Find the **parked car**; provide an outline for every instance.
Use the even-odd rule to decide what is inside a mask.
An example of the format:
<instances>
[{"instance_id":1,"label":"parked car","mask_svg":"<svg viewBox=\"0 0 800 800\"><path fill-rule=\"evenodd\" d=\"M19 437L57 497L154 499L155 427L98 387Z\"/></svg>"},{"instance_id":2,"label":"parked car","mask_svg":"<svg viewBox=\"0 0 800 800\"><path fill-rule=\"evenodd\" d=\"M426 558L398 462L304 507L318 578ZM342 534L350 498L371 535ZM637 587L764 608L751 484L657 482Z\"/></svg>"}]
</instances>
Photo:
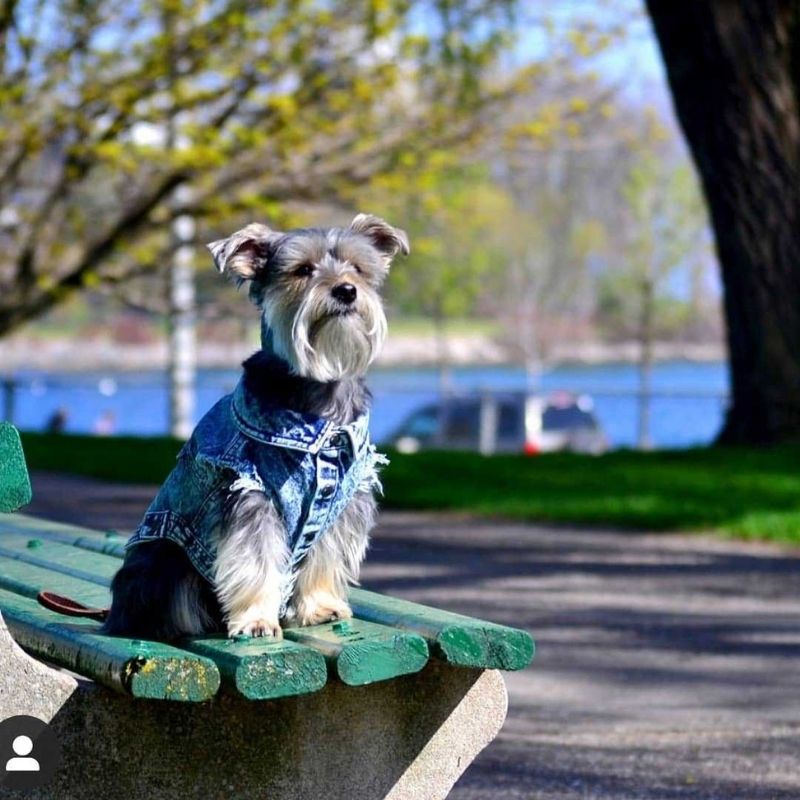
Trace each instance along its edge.
<instances>
[{"instance_id":1,"label":"parked car","mask_svg":"<svg viewBox=\"0 0 800 800\"><path fill-rule=\"evenodd\" d=\"M530 455L564 450L592 454L604 453L608 448L607 439L594 413L591 398L560 391L547 397L517 393L487 393L452 397L442 402L429 404L411 413L389 439L399 452L412 453L425 449L476 450L485 454L518 452Z\"/></svg>"}]
</instances>

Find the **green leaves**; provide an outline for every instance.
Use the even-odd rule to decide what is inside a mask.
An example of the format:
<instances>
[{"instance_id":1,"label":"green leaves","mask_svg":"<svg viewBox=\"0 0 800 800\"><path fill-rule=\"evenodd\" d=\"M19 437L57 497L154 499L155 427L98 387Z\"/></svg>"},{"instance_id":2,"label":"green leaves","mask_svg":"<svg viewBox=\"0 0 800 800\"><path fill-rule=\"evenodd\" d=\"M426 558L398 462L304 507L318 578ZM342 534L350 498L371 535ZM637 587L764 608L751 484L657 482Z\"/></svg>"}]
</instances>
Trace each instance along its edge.
<instances>
[{"instance_id":1,"label":"green leaves","mask_svg":"<svg viewBox=\"0 0 800 800\"><path fill-rule=\"evenodd\" d=\"M410 151L401 154L393 172L375 179L370 186L356 194L358 202L390 220L402 220L412 244L410 257L397 264L389 276L389 298L399 310L416 315L422 313L440 319L466 315L474 312L476 303L485 288L482 280L498 268L500 237L497 221L513 210L510 196L489 180L485 168L461 166L452 155L440 151L424 158Z\"/></svg>"},{"instance_id":2,"label":"green leaves","mask_svg":"<svg viewBox=\"0 0 800 800\"><path fill-rule=\"evenodd\" d=\"M626 334L638 333L637 326L641 324L643 296L652 295L652 307L647 322L652 334L666 336L686 326L690 309L688 300L682 300L671 291L670 284L680 269L688 270L705 255L704 240L707 223L697 180L688 162L674 164L652 149L642 149L630 168L622 189L627 226L621 263L607 273L600 285L600 307L612 332Z\"/></svg>"},{"instance_id":3,"label":"green leaves","mask_svg":"<svg viewBox=\"0 0 800 800\"><path fill-rule=\"evenodd\" d=\"M193 200L179 211L192 214L204 239L240 223L252 212L284 215L287 203L338 205L352 196L354 188L392 170L411 144L421 154L466 140L474 130L476 109L495 96L498 87L484 80L507 41L499 0L461 4L375 0L365 3L282 0L262 5L236 0L102 0L89 4L75 0L53 0L42 13L37 0L21 0L7 26L0 87L0 209L12 201L23 224L10 232L12 242L0 251L0 335L54 305L69 287L103 282L164 265L143 256L160 252L175 212L170 195L163 187L191 183Z\"/></svg>"}]
</instances>

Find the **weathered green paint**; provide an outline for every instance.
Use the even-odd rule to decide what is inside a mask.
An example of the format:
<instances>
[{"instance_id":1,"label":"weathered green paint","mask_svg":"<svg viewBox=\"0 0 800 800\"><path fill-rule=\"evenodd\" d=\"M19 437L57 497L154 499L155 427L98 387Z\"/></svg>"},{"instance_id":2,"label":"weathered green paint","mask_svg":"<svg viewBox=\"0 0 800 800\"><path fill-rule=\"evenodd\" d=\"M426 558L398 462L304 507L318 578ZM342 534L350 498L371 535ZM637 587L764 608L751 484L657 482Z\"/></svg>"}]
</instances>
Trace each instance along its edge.
<instances>
[{"instance_id":1,"label":"weathered green paint","mask_svg":"<svg viewBox=\"0 0 800 800\"><path fill-rule=\"evenodd\" d=\"M428 643L432 655L452 665L509 670L518 670L527 666L533 658L535 648L532 637L526 631L496 624L360 589L351 589L350 602L356 617L420 634Z\"/></svg>"},{"instance_id":2,"label":"weathered green paint","mask_svg":"<svg viewBox=\"0 0 800 800\"><path fill-rule=\"evenodd\" d=\"M351 624L355 626L369 622L420 636L425 639L432 655L452 665L510 670L522 669L529 664L534 654L534 641L526 631L508 627L360 589L352 589L350 599L356 618ZM113 561L124 556L124 545L88 529L43 522L15 514L6 525L5 518L0 518L0 547L8 541L2 535L3 531L13 531L19 535L57 541L63 545L70 544L81 550L97 554L100 560L83 559L84 570L97 576L111 576L115 570ZM351 663L360 650L354 649L345 656L331 644L329 634L334 626L316 626L315 628L293 629L286 632L287 637L323 652L333 673L347 682L360 681L361 677ZM361 644L363 653L373 662L381 660L378 654L390 650L385 643L368 647L357 639L349 645ZM74 569L75 561L59 565L58 569ZM53 552L39 549L34 554L44 556ZM332 644L341 646L341 636ZM369 673L370 667L365 664L364 673ZM349 676L346 681L339 672Z\"/></svg>"},{"instance_id":3,"label":"weathered green paint","mask_svg":"<svg viewBox=\"0 0 800 800\"><path fill-rule=\"evenodd\" d=\"M290 642L277 643L259 639L236 642L222 638L186 639L180 646L186 651L207 657L216 663L223 680L228 688L250 699L268 699L317 691L325 684L327 676L325 659L318 651ZM94 607L107 607L111 600L108 584L119 563L119 559L102 556L55 542L44 540L33 558L25 552L23 537L0 532L0 587L34 599L40 590L45 588ZM86 569L78 570L73 566L76 552ZM17 542L5 547L11 538Z\"/></svg>"},{"instance_id":4,"label":"weathered green paint","mask_svg":"<svg viewBox=\"0 0 800 800\"><path fill-rule=\"evenodd\" d=\"M140 698L197 702L207 700L215 695L220 685L219 670L210 659L163 644L101 635L98 623L69 619L43 608L34 600L0 589L0 611L14 638L25 649L39 657L88 677L115 690Z\"/></svg>"},{"instance_id":5,"label":"weathered green paint","mask_svg":"<svg viewBox=\"0 0 800 800\"><path fill-rule=\"evenodd\" d=\"M83 536L72 542L73 546L99 553L112 556L119 559L124 558L125 551L124 542L114 538L101 539L97 537Z\"/></svg>"},{"instance_id":6,"label":"weathered green paint","mask_svg":"<svg viewBox=\"0 0 800 800\"><path fill-rule=\"evenodd\" d=\"M181 646L190 651L208 657L217 664L225 687L251 700L273 699L319 691L327 682L327 671L325 659L321 653L313 649L291 641L273 641L261 638L230 639L221 635L217 637L192 638L181 642Z\"/></svg>"},{"instance_id":7,"label":"weathered green paint","mask_svg":"<svg viewBox=\"0 0 800 800\"><path fill-rule=\"evenodd\" d=\"M21 513L22 514L0 514L0 531L23 533L31 537L44 533L50 534L66 543L73 543L78 536L86 535L96 538L103 538L102 532L79 526L47 520Z\"/></svg>"},{"instance_id":8,"label":"weathered green paint","mask_svg":"<svg viewBox=\"0 0 800 800\"><path fill-rule=\"evenodd\" d=\"M335 632L332 625L286 630L286 640L297 642L316 652L315 661L305 669L312 684L318 680L319 654L323 655L331 673L349 685L358 685L387 679L419 670L427 662L427 647L421 637L355 619L347 632ZM26 536L4 533L0 527L0 565L4 555L28 566L51 570L55 576L61 576L61 588L73 586L72 598L96 605L98 597L86 591L85 583L107 586L119 564L119 558L51 540L41 531L42 546L33 551L28 550ZM249 693L284 691L278 684L278 674L270 661L261 664L263 674L273 676L273 687L268 687L263 677L259 678L252 658L246 659L246 666L237 663L229 648L213 648L206 638L203 653L214 659L223 653L226 657L220 667L227 684ZM234 643L250 651L267 648L270 644L253 640L253 645L245 641ZM295 650L289 658L286 669L292 672L294 663L302 658ZM285 693L292 693L299 685L293 680L286 680ZM253 679L243 683L243 676L249 672ZM298 688L307 685L303 679ZM80 580L82 585L69 582Z\"/></svg>"},{"instance_id":9,"label":"weathered green paint","mask_svg":"<svg viewBox=\"0 0 800 800\"><path fill-rule=\"evenodd\" d=\"M40 590L44 589L72 598L87 605L98 607L108 607L111 597L108 587L93 581L87 581L19 560L0 557L0 587L35 600Z\"/></svg>"},{"instance_id":10,"label":"weathered green paint","mask_svg":"<svg viewBox=\"0 0 800 800\"><path fill-rule=\"evenodd\" d=\"M335 623L299 628L288 628L283 632L286 638L312 647L320 651L326 658L330 672L346 684L353 686L362 685L420 671L428 659L428 649L424 639L416 635L358 619L350 620L347 630L334 630Z\"/></svg>"},{"instance_id":11,"label":"weathered green paint","mask_svg":"<svg viewBox=\"0 0 800 800\"><path fill-rule=\"evenodd\" d=\"M32 496L31 487L20 438L16 428L7 422L0 422L0 512L12 512L29 503Z\"/></svg>"},{"instance_id":12,"label":"weathered green paint","mask_svg":"<svg viewBox=\"0 0 800 800\"><path fill-rule=\"evenodd\" d=\"M93 562L98 557L90 556L76 548L49 541L42 542L41 546L34 549L29 548L24 539L7 537L0 534L0 559L17 560L28 564L42 567L66 575L102 585L106 585L114 570L108 576L98 575ZM117 567L120 562L115 562Z\"/></svg>"},{"instance_id":13,"label":"weathered green paint","mask_svg":"<svg viewBox=\"0 0 800 800\"><path fill-rule=\"evenodd\" d=\"M125 552L124 544L127 538L115 531L102 532L94 530L36 518L21 514L8 515L0 513L0 538L4 534L13 534L21 536L36 537L111 556L123 559Z\"/></svg>"}]
</instances>

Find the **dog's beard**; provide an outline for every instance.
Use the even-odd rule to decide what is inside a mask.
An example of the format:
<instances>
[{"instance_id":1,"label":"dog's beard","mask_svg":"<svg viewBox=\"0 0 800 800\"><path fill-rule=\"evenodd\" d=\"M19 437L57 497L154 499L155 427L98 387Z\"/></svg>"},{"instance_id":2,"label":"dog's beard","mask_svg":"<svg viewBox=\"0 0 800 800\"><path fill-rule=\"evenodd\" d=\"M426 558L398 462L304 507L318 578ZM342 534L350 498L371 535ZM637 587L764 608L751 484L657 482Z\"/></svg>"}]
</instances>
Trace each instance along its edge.
<instances>
[{"instance_id":1,"label":"dog's beard","mask_svg":"<svg viewBox=\"0 0 800 800\"><path fill-rule=\"evenodd\" d=\"M343 308L334 302L327 291L321 288L309 292L293 315L266 300L264 311L273 334L273 346L276 354L285 359L296 374L321 382L327 382L363 375L380 351L386 335L387 323L380 299L364 295L363 291L356 304Z\"/></svg>"}]
</instances>

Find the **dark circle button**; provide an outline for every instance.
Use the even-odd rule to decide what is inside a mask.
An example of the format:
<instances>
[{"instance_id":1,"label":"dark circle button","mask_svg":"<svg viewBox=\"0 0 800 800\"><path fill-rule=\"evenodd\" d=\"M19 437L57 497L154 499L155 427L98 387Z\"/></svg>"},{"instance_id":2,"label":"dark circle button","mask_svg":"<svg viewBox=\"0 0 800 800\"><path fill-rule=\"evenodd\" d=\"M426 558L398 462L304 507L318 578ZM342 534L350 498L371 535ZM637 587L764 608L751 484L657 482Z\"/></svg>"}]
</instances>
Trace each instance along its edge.
<instances>
[{"instance_id":1,"label":"dark circle button","mask_svg":"<svg viewBox=\"0 0 800 800\"><path fill-rule=\"evenodd\" d=\"M15 790L26 790L43 786L53 778L59 766L61 758L61 748L53 729L40 719L26 715L18 715L6 719L0 722L0 787Z\"/></svg>"},{"instance_id":2,"label":"dark circle button","mask_svg":"<svg viewBox=\"0 0 800 800\"><path fill-rule=\"evenodd\" d=\"M334 487L329 485L322 488L319 495L323 498L327 498L331 496L334 492Z\"/></svg>"},{"instance_id":3,"label":"dark circle button","mask_svg":"<svg viewBox=\"0 0 800 800\"><path fill-rule=\"evenodd\" d=\"M347 438L345 434L341 433L336 433L330 440L330 446L336 448L342 448L346 446L347 442Z\"/></svg>"}]
</instances>

